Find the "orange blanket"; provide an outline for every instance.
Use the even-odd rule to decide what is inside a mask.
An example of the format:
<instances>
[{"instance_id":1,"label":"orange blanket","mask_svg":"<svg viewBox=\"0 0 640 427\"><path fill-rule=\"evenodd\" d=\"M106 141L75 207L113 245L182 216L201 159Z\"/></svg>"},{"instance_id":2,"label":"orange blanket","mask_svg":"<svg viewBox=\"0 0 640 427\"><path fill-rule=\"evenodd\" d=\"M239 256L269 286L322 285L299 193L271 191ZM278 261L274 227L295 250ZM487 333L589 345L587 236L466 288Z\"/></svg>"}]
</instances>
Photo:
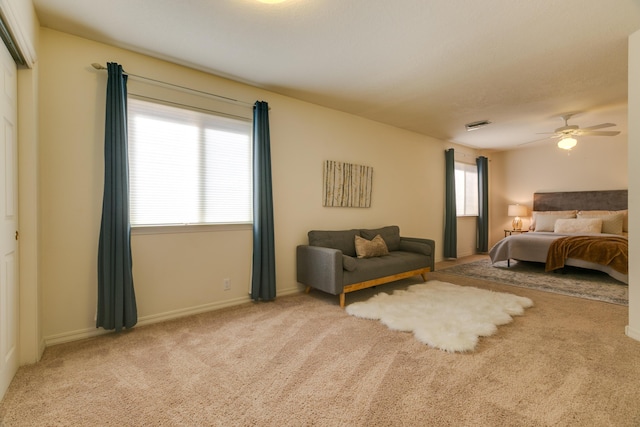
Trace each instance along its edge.
<instances>
[{"instance_id":1,"label":"orange blanket","mask_svg":"<svg viewBox=\"0 0 640 427\"><path fill-rule=\"evenodd\" d=\"M545 271L550 271L564 267L567 258L573 258L608 266L622 274L628 274L628 240L622 237L608 236L568 236L553 241L549 248L546 262Z\"/></svg>"}]
</instances>

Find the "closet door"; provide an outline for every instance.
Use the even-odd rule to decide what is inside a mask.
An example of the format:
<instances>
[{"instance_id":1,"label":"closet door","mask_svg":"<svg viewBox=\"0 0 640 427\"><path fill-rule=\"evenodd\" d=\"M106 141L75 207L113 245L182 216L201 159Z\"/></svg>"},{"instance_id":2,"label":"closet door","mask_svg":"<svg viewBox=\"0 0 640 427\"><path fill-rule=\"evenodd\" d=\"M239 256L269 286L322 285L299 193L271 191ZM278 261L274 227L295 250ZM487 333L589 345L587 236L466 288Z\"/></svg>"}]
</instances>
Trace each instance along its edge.
<instances>
[{"instance_id":1,"label":"closet door","mask_svg":"<svg viewBox=\"0 0 640 427\"><path fill-rule=\"evenodd\" d=\"M19 320L18 252L18 231L17 132L17 69L14 61L4 44L0 41L0 398L3 396L18 368L19 359L18 348Z\"/></svg>"}]
</instances>

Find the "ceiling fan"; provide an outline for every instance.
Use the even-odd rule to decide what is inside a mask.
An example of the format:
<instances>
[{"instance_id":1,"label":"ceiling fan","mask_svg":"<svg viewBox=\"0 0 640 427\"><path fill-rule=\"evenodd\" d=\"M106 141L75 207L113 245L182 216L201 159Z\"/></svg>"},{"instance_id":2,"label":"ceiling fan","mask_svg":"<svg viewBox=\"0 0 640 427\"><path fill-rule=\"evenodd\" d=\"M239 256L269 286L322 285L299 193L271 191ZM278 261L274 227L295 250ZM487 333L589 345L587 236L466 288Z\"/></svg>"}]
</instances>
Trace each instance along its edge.
<instances>
[{"instance_id":1,"label":"ceiling fan","mask_svg":"<svg viewBox=\"0 0 640 427\"><path fill-rule=\"evenodd\" d=\"M547 132L546 134L552 134L550 138L559 138L558 147L567 150L569 150L577 144L576 136L617 136L621 131L600 131L599 129L616 126L614 123L604 123L597 125L581 128L576 125L569 125L568 120L575 114L573 113L561 116L564 121L565 125L554 130L554 132Z\"/></svg>"}]
</instances>

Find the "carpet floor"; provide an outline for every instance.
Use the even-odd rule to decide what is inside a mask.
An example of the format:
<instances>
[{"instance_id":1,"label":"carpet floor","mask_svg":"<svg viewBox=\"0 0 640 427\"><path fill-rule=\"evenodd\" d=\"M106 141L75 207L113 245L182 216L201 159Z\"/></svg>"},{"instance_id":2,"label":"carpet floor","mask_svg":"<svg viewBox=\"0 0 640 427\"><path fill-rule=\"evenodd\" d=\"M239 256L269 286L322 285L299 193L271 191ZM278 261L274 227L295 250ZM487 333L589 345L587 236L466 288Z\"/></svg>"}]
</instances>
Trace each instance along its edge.
<instances>
[{"instance_id":1,"label":"carpet floor","mask_svg":"<svg viewBox=\"0 0 640 427\"><path fill-rule=\"evenodd\" d=\"M603 272L568 266L561 272L545 272L545 265L541 263L512 260L509 267L506 261L497 262L493 265L488 258L477 261L448 267L442 271L450 274L454 274L502 283L514 286L534 289L566 295L624 305L628 305L628 286L612 278Z\"/></svg>"},{"instance_id":2,"label":"carpet floor","mask_svg":"<svg viewBox=\"0 0 640 427\"><path fill-rule=\"evenodd\" d=\"M627 307L521 288L450 274L444 271L430 273L430 279L512 293L533 299L535 305L491 336L482 338L473 353L446 353L418 342L410 333L393 331L378 322L355 318L339 308L337 298L318 292L281 297L270 303L248 304L80 341L47 348L40 363L21 367L0 405L0 426L10 426L360 426L640 426L640 343L625 336ZM347 303L366 300L379 291L388 292L421 282L418 278L405 280L349 294Z\"/></svg>"}]
</instances>

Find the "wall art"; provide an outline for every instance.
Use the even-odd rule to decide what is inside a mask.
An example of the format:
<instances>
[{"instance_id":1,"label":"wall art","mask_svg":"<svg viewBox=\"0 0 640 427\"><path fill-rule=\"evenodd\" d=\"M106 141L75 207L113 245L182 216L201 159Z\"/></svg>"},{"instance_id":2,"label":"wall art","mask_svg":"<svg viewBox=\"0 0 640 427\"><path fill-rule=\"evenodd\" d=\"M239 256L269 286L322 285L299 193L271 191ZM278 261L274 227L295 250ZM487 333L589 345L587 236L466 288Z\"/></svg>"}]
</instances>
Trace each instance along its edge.
<instances>
[{"instance_id":1,"label":"wall art","mask_svg":"<svg viewBox=\"0 0 640 427\"><path fill-rule=\"evenodd\" d=\"M324 169L323 206L330 207L359 207L368 208L371 204L373 169L372 167L360 165L327 160L324 165Z\"/></svg>"}]
</instances>

